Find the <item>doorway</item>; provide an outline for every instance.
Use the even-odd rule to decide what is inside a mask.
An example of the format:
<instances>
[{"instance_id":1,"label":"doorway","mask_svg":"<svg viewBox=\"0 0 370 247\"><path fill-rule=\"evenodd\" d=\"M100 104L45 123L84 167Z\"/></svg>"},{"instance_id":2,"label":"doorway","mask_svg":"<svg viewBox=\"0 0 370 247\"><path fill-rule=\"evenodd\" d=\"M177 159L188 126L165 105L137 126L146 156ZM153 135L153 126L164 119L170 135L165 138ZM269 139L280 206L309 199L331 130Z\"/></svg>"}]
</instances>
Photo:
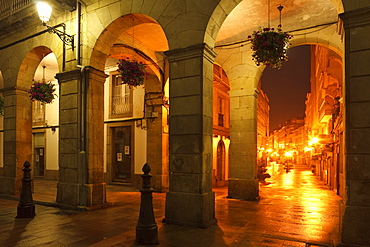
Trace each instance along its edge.
<instances>
[{"instance_id":1,"label":"doorway","mask_svg":"<svg viewBox=\"0 0 370 247\"><path fill-rule=\"evenodd\" d=\"M225 146L223 140L219 141L217 148L217 160L216 179L216 186L220 187L225 186L225 177L224 173L225 165Z\"/></svg>"},{"instance_id":2,"label":"doorway","mask_svg":"<svg viewBox=\"0 0 370 247\"><path fill-rule=\"evenodd\" d=\"M120 127L112 127L112 169L112 177L113 182L131 183L132 166L131 151L131 126L122 126Z\"/></svg>"},{"instance_id":3,"label":"doorway","mask_svg":"<svg viewBox=\"0 0 370 247\"><path fill-rule=\"evenodd\" d=\"M35 148L34 150L35 158L34 162L35 166L35 171L34 176L42 176L43 178L44 174L45 165L44 162L44 148Z\"/></svg>"},{"instance_id":4,"label":"doorway","mask_svg":"<svg viewBox=\"0 0 370 247\"><path fill-rule=\"evenodd\" d=\"M45 169L45 150L44 137L44 133L34 133L34 146L33 157L34 171L33 175L36 176L40 177L44 177Z\"/></svg>"}]
</instances>

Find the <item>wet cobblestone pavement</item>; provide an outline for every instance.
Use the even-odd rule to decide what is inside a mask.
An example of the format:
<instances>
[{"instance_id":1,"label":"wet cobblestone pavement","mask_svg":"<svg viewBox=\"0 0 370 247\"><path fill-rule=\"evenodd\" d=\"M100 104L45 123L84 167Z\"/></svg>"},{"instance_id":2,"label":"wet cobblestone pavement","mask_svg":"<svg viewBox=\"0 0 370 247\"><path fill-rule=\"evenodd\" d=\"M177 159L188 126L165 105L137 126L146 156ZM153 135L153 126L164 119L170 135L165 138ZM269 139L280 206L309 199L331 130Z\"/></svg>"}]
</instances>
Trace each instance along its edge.
<instances>
[{"instance_id":1,"label":"wet cobblestone pavement","mask_svg":"<svg viewBox=\"0 0 370 247\"><path fill-rule=\"evenodd\" d=\"M339 204L340 198L332 191L327 189L323 182L313 175L307 167L302 165L297 165L289 173L281 172L260 184L260 201L254 202L227 199L227 188L215 188L216 198L216 216L218 223L206 229L164 224L160 221L164 218L165 193L153 193L154 212L158 228L159 246L168 247L188 247L257 246L267 247L282 246L300 247L307 246L334 246L339 240ZM64 210L49 205L54 205L56 181L35 179L35 192L33 196L36 206L36 215L34 219L15 219L18 201L15 197L0 195L0 246L8 247L19 246L57 246L79 247L84 246L98 247L113 246L134 246L136 224L138 219L140 202L140 194L137 190L122 186L107 186L107 199L111 203L110 207L87 211Z\"/></svg>"}]
</instances>

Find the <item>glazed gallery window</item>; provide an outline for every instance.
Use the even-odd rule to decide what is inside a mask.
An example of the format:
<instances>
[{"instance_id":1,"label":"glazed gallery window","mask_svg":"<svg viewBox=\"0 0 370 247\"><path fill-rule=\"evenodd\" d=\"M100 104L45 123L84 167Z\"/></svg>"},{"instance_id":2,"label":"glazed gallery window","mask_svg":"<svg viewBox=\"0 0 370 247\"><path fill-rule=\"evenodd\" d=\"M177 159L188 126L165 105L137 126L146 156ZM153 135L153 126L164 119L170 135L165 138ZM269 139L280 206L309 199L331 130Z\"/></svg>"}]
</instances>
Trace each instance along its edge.
<instances>
[{"instance_id":1,"label":"glazed gallery window","mask_svg":"<svg viewBox=\"0 0 370 247\"><path fill-rule=\"evenodd\" d=\"M122 79L121 81L120 75L116 74L111 76L111 117L115 118L124 117L130 117L132 116L133 108L133 104L132 89L128 86L126 84L122 84Z\"/></svg>"},{"instance_id":2,"label":"glazed gallery window","mask_svg":"<svg viewBox=\"0 0 370 247\"><path fill-rule=\"evenodd\" d=\"M220 97L218 97L218 126L224 127L224 99L223 99Z\"/></svg>"},{"instance_id":3,"label":"glazed gallery window","mask_svg":"<svg viewBox=\"0 0 370 247\"><path fill-rule=\"evenodd\" d=\"M44 124L45 120L45 107L44 103L43 103L39 101L33 101L32 104L32 123L35 125L40 125Z\"/></svg>"}]
</instances>

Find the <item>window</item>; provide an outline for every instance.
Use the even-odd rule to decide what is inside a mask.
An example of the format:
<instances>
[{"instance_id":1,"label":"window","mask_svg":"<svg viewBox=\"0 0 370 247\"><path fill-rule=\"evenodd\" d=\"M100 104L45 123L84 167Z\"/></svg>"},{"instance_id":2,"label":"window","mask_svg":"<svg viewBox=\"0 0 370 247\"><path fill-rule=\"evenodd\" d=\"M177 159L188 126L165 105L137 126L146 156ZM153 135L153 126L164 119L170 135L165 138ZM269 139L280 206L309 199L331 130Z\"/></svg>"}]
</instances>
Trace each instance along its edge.
<instances>
[{"instance_id":1,"label":"window","mask_svg":"<svg viewBox=\"0 0 370 247\"><path fill-rule=\"evenodd\" d=\"M119 75L112 75L112 81L111 106L111 113L112 117L128 117L132 116L133 107L132 102L132 89L128 86L126 84L122 84L121 79Z\"/></svg>"},{"instance_id":2,"label":"window","mask_svg":"<svg viewBox=\"0 0 370 247\"><path fill-rule=\"evenodd\" d=\"M218 126L219 126L223 127L224 125L224 116L223 111L224 113L223 109L224 109L223 105L224 103L222 98L220 97L218 97Z\"/></svg>"},{"instance_id":3,"label":"window","mask_svg":"<svg viewBox=\"0 0 370 247\"><path fill-rule=\"evenodd\" d=\"M43 103L39 101L33 101L32 104L32 123L37 125L44 124L45 120L45 107L44 103Z\"/></svg>"}]
</instances>

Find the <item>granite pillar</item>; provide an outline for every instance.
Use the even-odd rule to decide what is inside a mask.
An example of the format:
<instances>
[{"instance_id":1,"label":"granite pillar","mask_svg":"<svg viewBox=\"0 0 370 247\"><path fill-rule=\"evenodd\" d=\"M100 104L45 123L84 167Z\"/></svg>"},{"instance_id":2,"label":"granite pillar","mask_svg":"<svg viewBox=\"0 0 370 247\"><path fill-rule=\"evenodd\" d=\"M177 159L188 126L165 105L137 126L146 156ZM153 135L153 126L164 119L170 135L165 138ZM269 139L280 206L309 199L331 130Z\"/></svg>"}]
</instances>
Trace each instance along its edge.
<instances>
[{"instance_id":1,"label":"granite pillar","mask_svg":"<svg viewBox=\"0 0 370 247\"><path fill-rule=\"evenodd\" d=\"M257 102L258 92L254 89L246 89L242 90L234 90L230 92L230 136L231 140L230 151L230 173L228 185L228 197L230 198L253 201L258 199L259 195L259 185L257 175Z\"/></svg>"},{"instance_id":2,"label":"granite pillar","mask_svg":"<svg viewBox=\"0 0 370 247\"><path fill-rule=\"evenodd\" d=\"M159 192L168 192L169 188L168 165L169 156L168 147L168 137L167 114L167 110L163 110L164 97L164 93L162 90L162 83L160 83L156 77L152 76L145 84L146 95L145 98L145 110L147 118L147 163L150 164L152 177L151 182L154 191Z\"/></svg>"},{"instance_id":3,"label":"granite pillar","mask_svg":"<svg viewBox=\"0 0 370 247\"><path fill-rule=\"evenodd\" d=\"M341 208L341 246L370 246L370 227L369 223L370 215L370 117L369 113L370 111L370 71L369 67L370 59L370 44L368 41L370 38L370 8L363 8L345 12L339 16L343 20L345 33L345 93L345 132L345 191Z\"/></svg>"},{"instance_id":4,"label":"granite pillar","mask_svg":"<svg viewBox=\"0 0 370 247\"><path fill-rule=\"evenodd\" d=\"M23 178L23 163L26 161L32 161L32 118L31 101L27 92L29 88L15 87L3 89L5 110L4 123L4 160L3 175L0 179L0 193L15 195L19 195L22 185L21 179Z\"/></svg>"},{"instance_id":5,"label":"granite pillar","mask_svg":"<svg viewBox=\"0 0 370 247\"><path fill-rule=\"evenodd\" d=\"M215 222L215 198L212 186L212 85L213 65L215 54L207 44L201 44L166 52L170 66L170 115L169 124L170 168L170 187L166 197L165 217L164 222L169 223L205 227Z\"/></svg>"},{"instance_id":6,"label":"granite pillar","mask_svg":"<svg viewBox=\"0 0 370 247\"><path fill-rule=\"evenodd\" d=\"M106 76L103 72L90 67L84 67L80 69L57 74L56 76L60 85L60 101L59 120L60 124L59 159L59 181L57 187L57 203L75 206L84 206L88 207L105 203L106 201L106 185L104 181L104 162L103 158L104 140L104 84Z\"/></svg>"}]
</instances>

